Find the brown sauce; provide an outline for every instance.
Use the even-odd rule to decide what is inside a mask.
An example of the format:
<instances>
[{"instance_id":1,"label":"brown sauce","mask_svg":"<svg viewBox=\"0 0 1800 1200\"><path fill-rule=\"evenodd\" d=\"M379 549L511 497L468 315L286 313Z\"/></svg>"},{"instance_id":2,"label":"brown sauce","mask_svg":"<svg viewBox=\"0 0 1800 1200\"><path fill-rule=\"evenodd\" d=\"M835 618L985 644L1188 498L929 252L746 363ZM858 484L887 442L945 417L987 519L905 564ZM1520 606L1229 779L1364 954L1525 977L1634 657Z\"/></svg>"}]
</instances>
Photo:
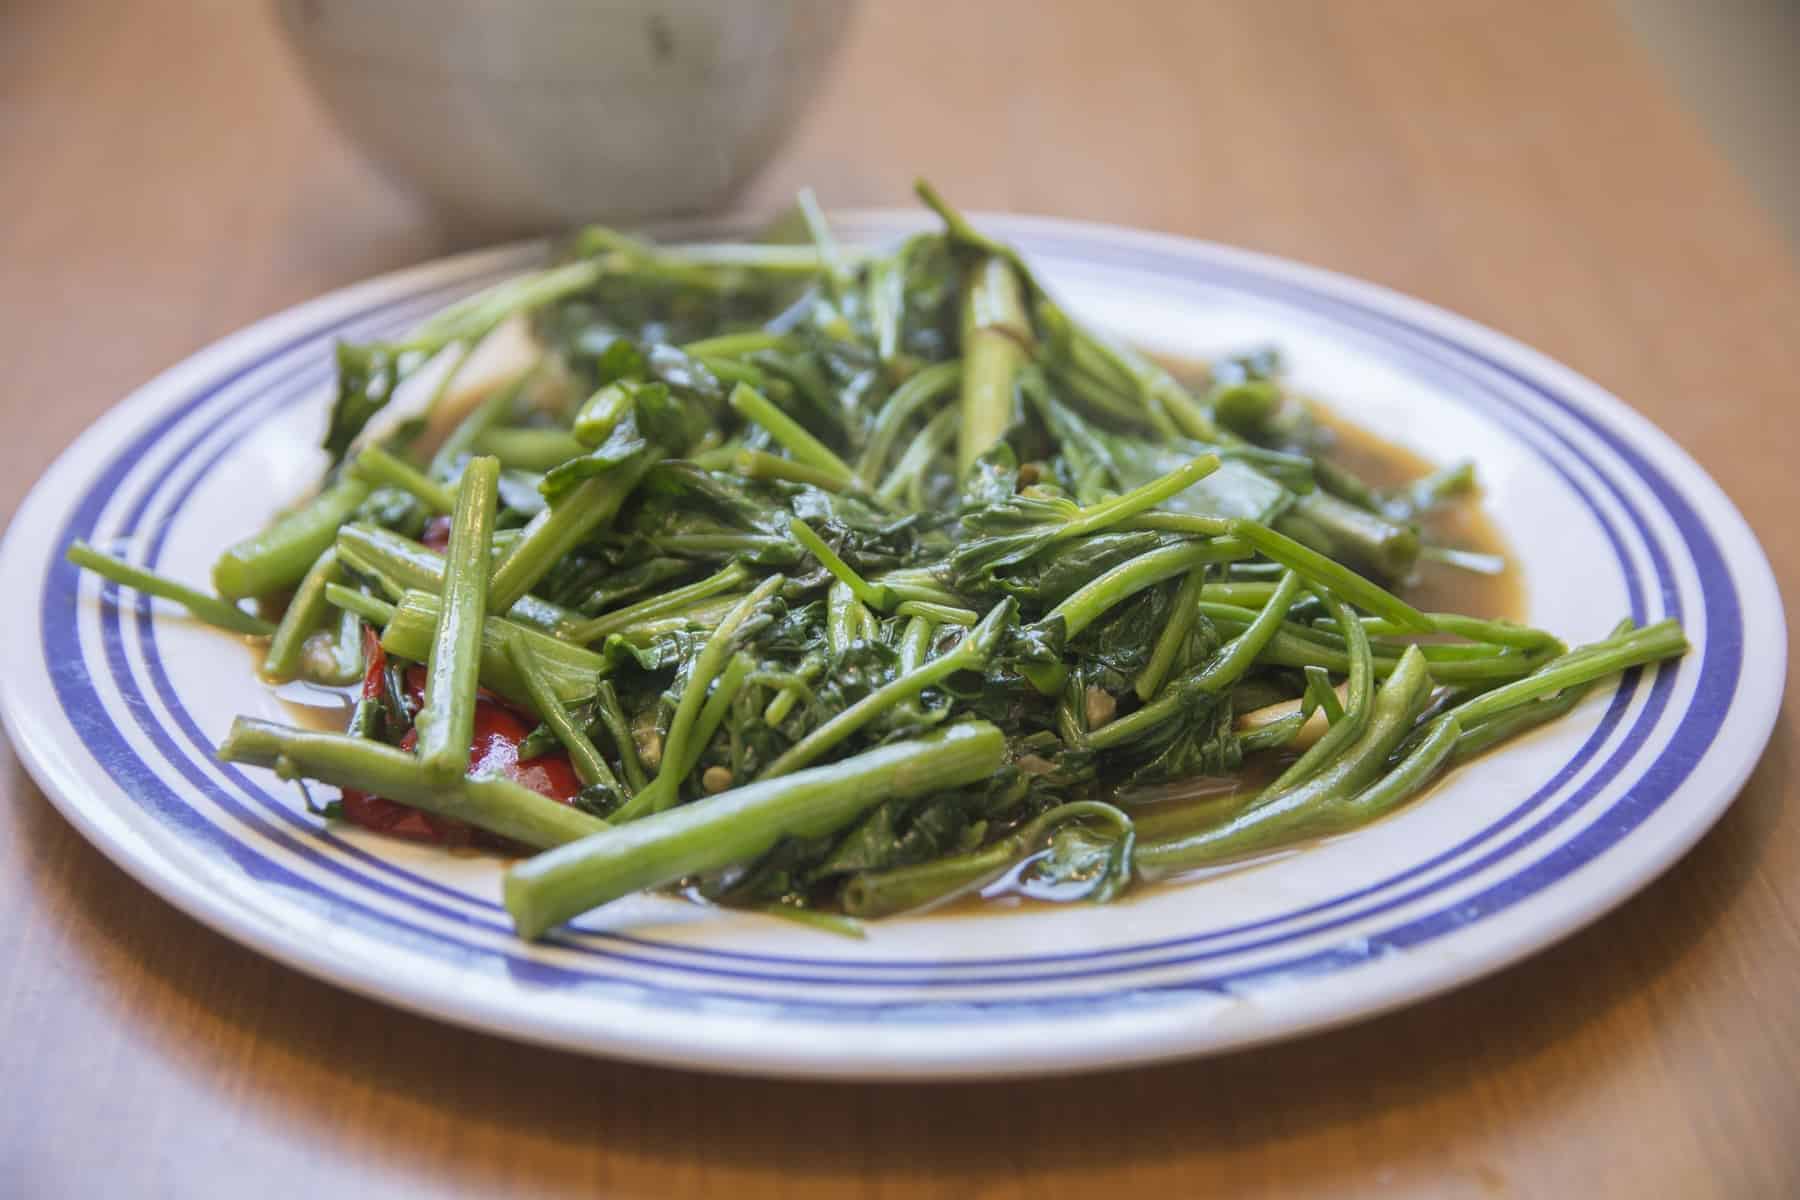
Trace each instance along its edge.
<instances>
[{"instance_id":1,"label":"brown sauce","mask_svg":"<svg viewBox=\"0 0 1800 1200\"><path fill-rule=\"evenodd\" d=\"M356 701L356 689L349 687L332 687L297 680L279 684L267 684L271 695L277 700L293 725L315 731L341 733L347 728Z\"/></svg>"},{"instance_id":2,"label":"brown sauce","mask_svg":"<svg viewBox=\"0 0 1800 1200\"><path fill-rule=\"evenodd\" d=\"M1438 507L1423 517L1419 529L1427 543L1501 558L1506 565L1498 575L1488 575L1435 561L1421 560L1415 576L1399 590L1406 600L1423 611L1465 613L1483 618L1524 619L1524 582L1506 540L1482 507L1480 493ZM1443 466L1356 426L1322 404L1311 405L1314 416L1333 433L1335 441L1323 456L1378 488L1396 487L1427 475Z\"/></svg>"}]
</instances>

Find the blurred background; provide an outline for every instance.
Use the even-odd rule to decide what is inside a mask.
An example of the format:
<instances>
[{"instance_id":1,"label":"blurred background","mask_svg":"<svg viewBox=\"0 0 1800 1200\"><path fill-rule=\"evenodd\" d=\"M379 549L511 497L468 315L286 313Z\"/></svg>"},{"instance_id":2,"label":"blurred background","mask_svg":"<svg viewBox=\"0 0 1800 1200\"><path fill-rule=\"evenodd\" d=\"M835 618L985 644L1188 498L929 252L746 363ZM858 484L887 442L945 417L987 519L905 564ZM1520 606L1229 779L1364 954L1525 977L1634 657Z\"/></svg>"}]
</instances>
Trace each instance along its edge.
<instances>
[{"instance_id":1,"label":"blurred background","mask_svg":"<svg viewBox=\"0 0 1800 1200\"><path fill-rule=\"evenodd\" d=\"M1756 189L1759 197L1783 228L1792 245L1800 246L1800 0L1615 0L1627 23L1669 74L1683 100L1693 108L1711 136Z\"/></svg>"}]
</instances>

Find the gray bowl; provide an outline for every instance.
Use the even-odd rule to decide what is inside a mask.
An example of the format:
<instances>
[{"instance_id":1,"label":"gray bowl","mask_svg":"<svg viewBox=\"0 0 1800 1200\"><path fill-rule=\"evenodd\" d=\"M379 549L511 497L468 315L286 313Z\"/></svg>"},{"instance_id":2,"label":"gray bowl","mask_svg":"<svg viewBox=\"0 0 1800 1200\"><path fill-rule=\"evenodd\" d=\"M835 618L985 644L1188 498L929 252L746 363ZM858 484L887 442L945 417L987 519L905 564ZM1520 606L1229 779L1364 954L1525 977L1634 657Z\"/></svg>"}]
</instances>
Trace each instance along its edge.
<instances>
[{"instance_id":1,"label":"gray bowl","mask_svg":"<svg viewBox=\"0 0 1800 1200\"><path fill-rule=\"evenodd\" d=\"M431 197L457 222L494 234L559 229L588 220L690 213L720 208L777 147L824 72L854 8L847 0L277 0L281 22L314 89L340 125L378 165Z\"/></svg>"}]
</instances>

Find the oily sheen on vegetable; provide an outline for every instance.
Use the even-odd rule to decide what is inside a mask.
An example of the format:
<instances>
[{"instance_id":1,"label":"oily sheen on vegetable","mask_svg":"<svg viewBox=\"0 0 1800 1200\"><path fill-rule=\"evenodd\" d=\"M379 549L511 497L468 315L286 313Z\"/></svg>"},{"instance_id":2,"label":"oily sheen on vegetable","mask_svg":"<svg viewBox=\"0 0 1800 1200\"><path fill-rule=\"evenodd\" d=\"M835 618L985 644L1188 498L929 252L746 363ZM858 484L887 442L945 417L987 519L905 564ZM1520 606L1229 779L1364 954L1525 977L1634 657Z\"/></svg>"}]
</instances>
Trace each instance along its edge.
<instances>
[{"instance_id":1,"label":"oily sheen on vegetable","mask_svg":"<svg viewBox=\"0 0 1800 1200\"><path fill-rule=\"evenodd\" d=\"M1107 902L1136 884L1353 830L1412 800L1446 769L1566 712L1604 678L1684 652L1678 626L1621 624L1604 640L1571 649L1550 632L1480 615L1420 611L1404 598L1420 560L1485 571L1490 558L1422 536L1434 509L1472 502L1473 469L1461 463L1398 487L1376 487L1327 454L1333 434L1282 382L1279 355L1263 349L1211 362L1202 382L1186 381L1061 309L1014 249L990 240L921 184L942 226L875 255L840 249L810 194L766 242L661 247L600 228L570 238L560 262L454 304L399 341L338 347L338 392L323 445L331 462L317 495L218 558L209 594L76 542L70 561L262 644L264 677L360 688L349 728L336 733L239 718L218 753L342 791L321 813L399 836L510 851L504 901L527 938L636 890L676 886L692 898L860 933L859 919L925 909L1003 878L1043 900ZM505 337L530 349L486 388L457 387L464 364ZM1188 785L1205 803L1168 802Z\"/></svg>"}]
</instances>

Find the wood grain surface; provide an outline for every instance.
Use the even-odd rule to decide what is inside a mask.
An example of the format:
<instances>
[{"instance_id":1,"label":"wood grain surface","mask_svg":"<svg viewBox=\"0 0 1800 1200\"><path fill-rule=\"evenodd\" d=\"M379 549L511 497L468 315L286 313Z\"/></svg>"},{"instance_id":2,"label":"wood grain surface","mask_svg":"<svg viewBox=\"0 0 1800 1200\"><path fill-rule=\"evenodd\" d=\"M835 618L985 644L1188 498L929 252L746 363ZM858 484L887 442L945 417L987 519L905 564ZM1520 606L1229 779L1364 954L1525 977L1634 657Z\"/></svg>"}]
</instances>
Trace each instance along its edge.
<instances>
[{"instance_id":1,"label":"wood grain surface","mask_svg":"<svg viewBox=\"0 0 1800 1200\"><path fill-rule=\"evenodd\" d=\"M1767 1197L1800 1195L1800 727L1790 700L1765 759L1720 826L1663 879L1585 932L1484 983L1349 1029L1226 1058L1090 1077L1011 1085L856 1087L721 1079L580 1059L462 1032L341 993L238 948L157 900L82 842L0 747L0 1193L23 1196L612 1195L1074 1197L1121 1195ZM1497 326L1592 376L1670 431L1718 478L1756 527L1790 596L1800 595L1794 394L1800 375L1800 274L1769 223L1604 4L1539 2L891 3L871 4L793 140L743 199L764 208L809 181L833 204L901 204L912 175L926 173L961 204L1102 220L1238 243L1372 278ZM9 514L54 453L133 386L219 335L322 290L454 248L455 235L354 156L305 96L261 3L0 3L0 511Z\"/></svg>"}]
</instances>

